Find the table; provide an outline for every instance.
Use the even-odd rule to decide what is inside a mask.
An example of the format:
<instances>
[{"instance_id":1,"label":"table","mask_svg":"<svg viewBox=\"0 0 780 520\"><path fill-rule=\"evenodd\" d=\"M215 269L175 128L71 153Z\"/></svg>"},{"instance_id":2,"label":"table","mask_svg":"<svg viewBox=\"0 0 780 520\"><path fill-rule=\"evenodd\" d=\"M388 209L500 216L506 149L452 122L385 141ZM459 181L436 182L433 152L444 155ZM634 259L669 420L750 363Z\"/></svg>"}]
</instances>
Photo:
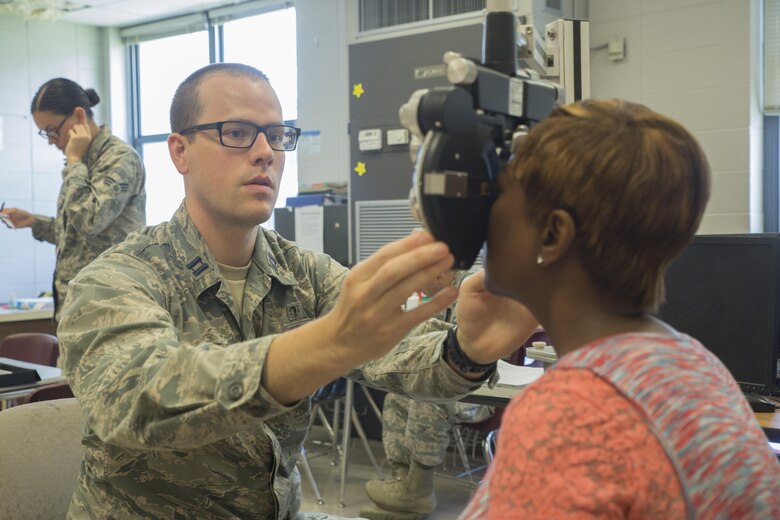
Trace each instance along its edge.
<instances>
[{"instance_id":1,"label":"table","mask_svg":"<svg viewBox=\"0 0 780 520\"><path fill-rule=\"evenodd\" d=\"M459 400L466 402L496 407L505 407L513 397L534 380L542 375L541 368L537 363L530 363L531 359L526 357L526 362L523 367L514 367L515 370L521 370L534 371L535 375L531 377L525 376L527 384L522 384L518 386L510 386L499 383L491 389L486 383L470 394ZM511 381L509 374L504 372L506 370L512 370L514 368L505 363L499 363L498 367L499 375L501 375L501 381Z\"/></svg>"},{"instance_id":2,"label":"table","mask_svg":"<svg viewBox=\"0 0 780 520\"><path fill-rule=\"evenodd\" d=\"M36 388L50 384L67 381L60 368L26 362L8 358L0 357L0 363L25 368L33 369L37 371L40 381L23 385L4 387L0 387L0 400L8 400L23 397L32 392Z\"/></svg>"},{"instance_id":3,"label":"table","mask_svg":"<svg viewBox=\"0 0 780 520\"><path fill-rule=\"evenodd\" d=\"M56 326L53 320L53 310L20 310L0 309L0 340L11 334L30 332L41 332L56 335Z\"/></svg>"},{"instance_id":4,"label":"table","mask_svg":"<svg viewBox=\"0 0 780 520\"><path fill-rule=\"evenodd\" d=\"M491 389L486 384L475 391L459 400L461 401L471 403L496 407L506 407L511 399L516 395L521 392L524 387L518 387L500 386L498 385Z\"/></svg>"},{"instance_id":5,"label":"table","mask_svg":"<svg viewBox=\"0 0 780 520\"><path fill-rule=\"evenodd\" d=\"M770 446L775 454L780 458L780 412L771 413L759 413L757 412L754 414L765 433L769 441Z\"/></svg>"}]
</instances>

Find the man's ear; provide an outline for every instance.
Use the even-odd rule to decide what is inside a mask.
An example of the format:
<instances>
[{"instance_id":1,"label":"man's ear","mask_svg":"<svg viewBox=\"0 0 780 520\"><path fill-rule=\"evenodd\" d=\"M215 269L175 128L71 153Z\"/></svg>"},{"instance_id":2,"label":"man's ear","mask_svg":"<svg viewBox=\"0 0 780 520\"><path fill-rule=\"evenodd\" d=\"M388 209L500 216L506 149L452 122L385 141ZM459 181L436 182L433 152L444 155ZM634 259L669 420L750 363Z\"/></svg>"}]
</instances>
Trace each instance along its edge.
<instances>
[{"instance_id":1,"label":"man's ear","mask_svg":"<svg viewBox=\"0 0 780 520\"><path fill-rule=\"evenodd\" d=\"M544 259L544 264L549 265L566 256L573 244L576 233L576 225L573 218L569 212L563 209L554 209L548 216L545 222L545 226L542 232L542 241L540 253Z\"/></svg>"},{"instance_id":2,"label":"man's ear","mask_svg":"<svg viewBox=\"0 0 780 520\"><path fill-rule=\"evenodd\" d=\"M177 133L172 133L168 136L167 141L170 157L178 172L182 175L186 175L189 173L188 160L188 155L189 141L184 135Z\"/></svg>"}]
</instances>

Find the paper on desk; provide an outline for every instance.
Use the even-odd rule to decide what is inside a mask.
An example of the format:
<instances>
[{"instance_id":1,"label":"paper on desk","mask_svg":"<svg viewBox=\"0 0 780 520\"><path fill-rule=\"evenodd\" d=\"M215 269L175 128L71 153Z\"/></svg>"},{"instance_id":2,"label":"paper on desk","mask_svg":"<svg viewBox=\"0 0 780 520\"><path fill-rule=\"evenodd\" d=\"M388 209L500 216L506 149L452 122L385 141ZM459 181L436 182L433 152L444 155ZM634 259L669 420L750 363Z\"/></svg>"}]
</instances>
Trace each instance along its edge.
<instances>
[{"instance_id":1,"label":"paper on desk","mask_svg":"<svg viewBox=\"0 0 780 520\"><path fill-rule=\"evenodd\" d=\"M4 214L0 214L0 221L2 221L5 225L7 227L11 229L14 229L15 227L11 219L8 215Z\"/></svg>"},{"instance_id":2,"label":"paper on desk","mask_svg":"<svg viewBox=\"0 0 780 520\"><path fill-rule=\"evenodd\" d=\"M500 378L497 384L499 386L527 386L543 375L544 369L540 367L531 367L514 365L499 359L497 367Z\"/></svg>"}]
</instances>

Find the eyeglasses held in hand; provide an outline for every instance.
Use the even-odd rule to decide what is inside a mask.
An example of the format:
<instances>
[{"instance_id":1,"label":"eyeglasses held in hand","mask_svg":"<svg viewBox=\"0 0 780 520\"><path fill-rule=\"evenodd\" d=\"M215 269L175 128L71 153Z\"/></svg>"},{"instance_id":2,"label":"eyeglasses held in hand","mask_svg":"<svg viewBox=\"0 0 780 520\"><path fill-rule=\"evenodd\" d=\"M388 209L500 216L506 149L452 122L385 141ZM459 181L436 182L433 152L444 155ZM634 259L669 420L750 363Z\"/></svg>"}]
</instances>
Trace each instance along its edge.
<instances>
[{"instance_id":1,"label":"eyeglasses held in hand","mask_svg":"<svg viewBox=\"0 0 780 520\"><path fill-rule=\"evenodd\" d=\"M275 124L264 126L259 126L249 122L237 121L223 121L196 125L181 130L177 133L183 134L214 129L218 130L221 145L232 148L251 148L255 142L259 133L264 133L271 149L279 151L291 151L295 149L301 132L301 128L280 124Z\"/></svg>"}]
</instances>

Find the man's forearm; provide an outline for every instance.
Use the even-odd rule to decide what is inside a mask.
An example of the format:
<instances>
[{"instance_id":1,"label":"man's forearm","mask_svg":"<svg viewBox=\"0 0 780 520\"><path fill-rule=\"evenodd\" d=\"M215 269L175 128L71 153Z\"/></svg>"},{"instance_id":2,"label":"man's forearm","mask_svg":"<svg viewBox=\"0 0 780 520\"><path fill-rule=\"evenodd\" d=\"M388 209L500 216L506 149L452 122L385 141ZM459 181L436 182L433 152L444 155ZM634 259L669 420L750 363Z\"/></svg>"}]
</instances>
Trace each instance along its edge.
<instances>
[{"instance_id":1,"label":"man's forearm","mask_svg":"<svg viewBox=\"0 0 780 520\"><path fill-rule=\"evenodd\" d=\"M288 405L306 397L324 385L342 376L361 361L348 356L348 350L331 340L333 336L328 330L329 324L326 319L319 319L280 335L270 345L264 366L261 383L267 392L281 404Z\"/></svg>"}]
</instances>

